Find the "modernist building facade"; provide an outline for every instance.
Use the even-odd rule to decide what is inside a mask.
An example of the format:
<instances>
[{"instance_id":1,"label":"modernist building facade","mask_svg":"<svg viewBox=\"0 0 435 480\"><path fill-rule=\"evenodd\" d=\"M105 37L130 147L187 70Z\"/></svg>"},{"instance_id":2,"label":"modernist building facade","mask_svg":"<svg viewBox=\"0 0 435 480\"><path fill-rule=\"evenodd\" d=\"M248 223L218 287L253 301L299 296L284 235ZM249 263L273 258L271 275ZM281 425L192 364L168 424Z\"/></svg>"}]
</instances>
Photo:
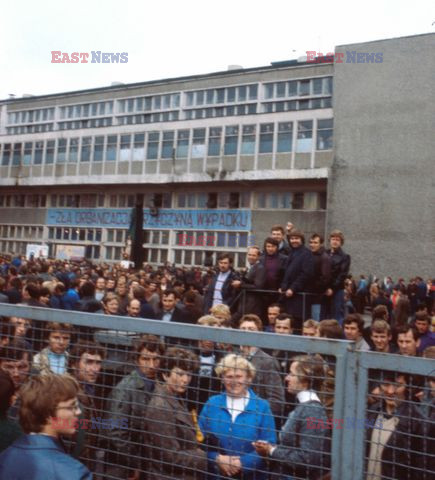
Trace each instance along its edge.
<instances>
[{"instance_id":1,"label":"modernist building facade","mask_svg":"<svg viewBox=\"0 0 435 480\"><path fill-rule=\"evenodd\" d=\"M337 189L342 173L336 148L355 134L347 114L353 96L359 95L345 79L355 67L361 67L356 78L368 69L373 73L370 81L376 83L376 64L354 65L290 61L257 68L231 70L210 74L125 85L118 84L103 88L58 94L8 99L0 102L0 252L24 253L27 243L46 243L53 257L79 252L93 260L113 262L120 259L127 237L131 210L139 197L144 199L144 245L147 261L157 265L166 261L187 265L214 264L218 251L234 252L236 266L245 266L246 245L262 243L272 225L291 221L308 233L325 233L329 228L340 227L352 238L360 239L354 224L350 230L346 214L340 215L341 201L348 202ZM373 268L362 254L357 266L361 273ZM370 178L361 178L361 190ZM427 35L415 38L428 42ZM374 130L378 120L372 117ZM396 75L393 67L388 75ZM353 155L351 146L346 155ZM351 48L366 48L362 44Z\"/></svg>"}]
</instances>

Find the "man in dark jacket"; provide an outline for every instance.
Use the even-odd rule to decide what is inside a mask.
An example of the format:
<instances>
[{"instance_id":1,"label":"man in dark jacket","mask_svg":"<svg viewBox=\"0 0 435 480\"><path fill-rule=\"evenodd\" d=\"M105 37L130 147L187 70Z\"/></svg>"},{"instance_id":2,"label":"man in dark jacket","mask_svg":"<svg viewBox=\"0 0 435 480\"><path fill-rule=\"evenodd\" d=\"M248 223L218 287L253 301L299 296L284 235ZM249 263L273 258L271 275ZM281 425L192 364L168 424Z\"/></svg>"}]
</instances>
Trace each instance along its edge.
<instances>
[{"instance_id":1,"label":"man in dark jacket","mask_svg":"<svg viewBox=\"0 0 435 480\"><path fill-rule=\"evenodd\" d=\"M309 292L315 294L315 295L310 296L311 312L311 318L317 321L320 321L320 315L321 305L326 291L331 285L331 261L329 256L326 252L323 245L324 240L322 236L316 233L310 237L309 243L313 258L313 276L308 289Z\"/></svg>"},{"instance_id":2,"label":"man in dark jacket","mask_svg":"<svg viewBox=\"0 0 435 480\"><path fill-rule=\"evenodd\" d=\"M409 380L408 375L398 372L384 372L380 387L381 393L381 401L368 414L366 423L367 431L367 478L374 479L380 478L403 479L425 478L422 473L426 460L424 453L424 445L425 419L413 404L409 402L410 397L409 390Z\"/></svg>"},{"instance_id":3,"label":"man in dark jacket","mask_svg":"<svg viewBox=\"0 0 435 480\"><path fill-rule=\"evenodd\" d=\"M295 320L294 330L298 332L302 331L302 323L308 314L306 296L301 294L301 292L306 292L313 276L313 257L309 249L304 246L305 236L300 230L293 229L290 233L290 237L291 251L284 278L281 284L281 290L285 297L285 311L293 316Z\"/></svg>"},{"instance_id":4,"label":"man in dark jacket","mask_svg":"<svg viewBox=\"0 0 435 480\"><path fill-rule=\"evenodd\" d=\"M240 281L235 280L234 284L235 288L241 289L243 295L238 304L238 309L234 316L237 320L246 313L251 313L263 318L264 308L263 295L256 291L264 288L266 277L266 271L264 266L260 261L260 249L255 246L248 248L247 259L250 266L246 273L242 276Z\"/></svg>"},{"instance_id":5,"label":"man in dark jacket","mask_svg":"<svg viewBox=\"0 0 435 480\"><path fill-rule=\"evenodd\" d=\"M344 282L349 273L351 259L349 255L345 253L342 249L344 242L344 236L342 232L338 230L333 230L330 234L329 238L330 244L330 248L327 252L331 260L332 287L327 289L326 295L332 298L331 307L331 316L335 319L342 325L344 320L345 312L345 301ZM325 315L321 318L327 318Z\"/></svg>"},{"instance_id":6,"label":"man in dark jacket","mask_svg":"<svg viewBox=\"0 0 435 480\"><path fill-rule=\"evenodd\" d=\"M237 291L233 283L235 280L239 280L239 276L232 268L233 260L230 254L224 253L219 256L218 263L219 271L213 277L207 289L204 299L204 313L208 314L211 307L217 304L224 304L231 307L236 297Z\"/></svg>"}]
</instances>

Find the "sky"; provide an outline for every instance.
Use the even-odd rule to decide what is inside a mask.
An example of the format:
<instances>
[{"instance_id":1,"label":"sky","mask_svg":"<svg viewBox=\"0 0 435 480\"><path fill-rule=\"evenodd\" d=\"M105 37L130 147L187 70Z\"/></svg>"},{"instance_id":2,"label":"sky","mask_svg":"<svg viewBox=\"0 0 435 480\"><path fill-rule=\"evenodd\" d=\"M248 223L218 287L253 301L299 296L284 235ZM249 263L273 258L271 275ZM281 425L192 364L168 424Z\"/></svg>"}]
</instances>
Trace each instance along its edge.
<instances>
[{"instance_id":1,"label":"sky","mask_svg":"<svg viewBox=\"0 0 435 480\"><path fill-rule=\"evenodd\" d=\"M59 0L17 0L3 3L0 9L0 99L27 94L38 95L107 86L114 82L130 83L227 70L228 65L239 65L244 68L268 65L272 62L297 58L313 50L326 54L339 45L435 32L435 2L431 0L367 0L363 2L303 0L298 2L294 0L213 0L105 0L77 0L70 2ZM92 51L129 54L127 63L90 63ZM52 50L70 55L74 52L89 53L88 63L52 63Z\"/></svg>"}]
</instances>

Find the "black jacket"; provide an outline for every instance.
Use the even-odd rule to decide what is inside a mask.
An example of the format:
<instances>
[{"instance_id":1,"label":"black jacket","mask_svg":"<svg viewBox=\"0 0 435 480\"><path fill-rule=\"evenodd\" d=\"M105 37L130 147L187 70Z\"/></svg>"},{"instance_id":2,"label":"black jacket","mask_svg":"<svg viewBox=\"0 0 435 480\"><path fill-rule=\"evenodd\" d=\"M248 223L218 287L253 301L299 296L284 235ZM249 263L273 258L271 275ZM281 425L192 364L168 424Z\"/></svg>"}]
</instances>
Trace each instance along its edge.
<instances>
[{"instance_id":1,"label":"black jacket","mask_svg":"<svg viewBox=\"0 0 435 480\"><path fill-rule=\"evenodd\" d=\"M336 291L344 289L344 282L349 272L351 261L350 256L344 252L340 247L337 250L333 252L329 249L327 252L331 260L332 289Z\"/></svg>"},{"instance_id":2,"label":"black jacket","mask_svg":"<svg viewBox=\"0 0 435 480\"><path fill-rule=\"evenodd\" d=\"M291 251L288 262L286 271L281 286L282 291L284 292L288 289L290 289L295 293L306 291L313 276L313 257L310 250L303 245L298 248Z\"/></svg>"},{"instance_id":3,"label":"black jacket","mask_svg":"<svg viewBox=\"0 0 435 480\"><path fill-rule=\"evenodd\" d=\"M331 259L323 247L318 250L318 252L312 253L313 261L313 277L309 285L308 290L312 293L316 293L320 295L324 294L327 289L331 287Z\"/></svg>"}]
</instances>

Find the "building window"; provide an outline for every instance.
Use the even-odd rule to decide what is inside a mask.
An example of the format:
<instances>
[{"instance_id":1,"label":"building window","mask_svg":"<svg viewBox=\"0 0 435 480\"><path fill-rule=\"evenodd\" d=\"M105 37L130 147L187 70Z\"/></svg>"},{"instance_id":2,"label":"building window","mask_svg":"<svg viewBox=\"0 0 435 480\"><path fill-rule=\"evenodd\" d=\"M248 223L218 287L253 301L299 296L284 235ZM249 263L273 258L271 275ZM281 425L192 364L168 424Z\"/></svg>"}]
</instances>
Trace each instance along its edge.
<instances>
[{"instance_id":1,"label":"building window","mask_svg":"<svg viewBox=\"0 0 435 480\"><path fill-rule=\"evenodd\" d=\"M107 139L106 161L116 161L118 137L116 135L114 136L108 136Z\"/></svg>"},{"instance_id":2,"label":"building window","mask_svg":"<svg viewBox=\"0 0 435 480\"><path fill-rule=\"evenodd\" d=\"M79 139L77 138L71 138L70 140L68 162L73 163L77 162L78 157L78 153Z\"/></svg>"},{"instance_id":3,"label":"building window","mask_svg":"<svg viewBox=\"0 0 435 480\"><path fill-rule=\"evenodd\" d=\"M260 124L260 140L259 153L271 153L273 150L273 137L274 125L271 123L267 124Z\"/></svg>"},{"instance_id":4,"label":"building window","mask_svg":"<svg viewBox=\"0 0 435 480\"><path fill-rule=\"evenodd\" d=\"M14 144L13 153L13 158L12 165L17 166L21 165L22 155L22 144L20 143L16 143Z\"/></svg>"},{"instance_id":5,"label":"building window","mask_svg":"<svg viewBox=\"0 0 435 480\"><path fill-rule=\"evenodd\" d=\"M317 120L317 150L331 150L333 146L333 119L326 119L322 120Z\"/></svg>"},{"instance_id":6,"label":"building window","mask_svg":"<svg viewBox=\"0 0 435 480\"><path fill-rule=\"evenodd\" d=\"M163 132L162 149L161 158L165 159L169 159L173 158L174 150L174 131L165 131L167 132Z\"/></svg>"},{"instance_id":7,"label":"building window","mask_svg":"<svg viewBox=\"0 0 435 480\"><path fill-rule=\"evenodd\" d=\"M65 163L66 161L67 143L67 139L58 139L57 142L58 143L57 150L57 163Z\"/></svg>"},{"instance_id":8,"label":"building window","mask_svg":"<svg viewBox=\"0 0 435 480\"><path fill-rule=\"evenodd\" d=\"M308 153L312 151L312 135L313 121L299 121L298 124L297 143L296 148L296 152L301 153Z\"/></svg>"},{"instance_id":9,"label":"building window","mask_svg":"<svg viewBox=\"0 0 435 480\"><path fill-rule=\"evenodd\" d=\"M148 134L147 153L147 159L157 159L158 157L159 144L160 134L159 132L151 132Z\"/></svg>"},{"instance_id":10,"label":"building window","mask_svg":"<svg viewBox=\"0 0 435 480\"><path fill-rule=\"evenodd\" d=\"M225 129L225 138L224 151L224 155L237 155L238 137L239 126L226 126Z\"/></svg>"},{"instance_id":11,"label":"building window","mask_svg":"<svg viewBox=\"0 0 435 480\"><path fill-rule=\"evenodd\" d=\"M93 159L95 162L99 162L103 161L104 149L104 137L102 136L98 136L100 137L95 137L95 142Z\"/></svg>"},{"instance_id":12,"label":"building window","mask_svg":"<svg viewBox=\"0 0 435 480\"><path fill-rule=\"evenodd\" d=\"M194 129L193 131L192 150L192 158L204 158L206 152L205 147L205 136L206 132L205 128L200 128L202 129Z\"/></svg>"},{"instance_id":13,"label":"building window","mask_svg":"<svg viewBox=\"0 0 435 480\"><path fill-rule=\"evenodd\" d=\"M278 123L278 134L277 151L278 153L291 152L292 150L292 146L293 126L292 122L287 122L283 123Z\"/></svg>"},{"instance_id":14,"label":"building window","mask_svg":"<svg viewBox=\"0 0 435 480\"><path fill-rule=\"evenodd\" d=\"M47 141L46 148L46 152L45 163L48 164L53 164L54 162L55 143L54 139L53 141Z\"/></svg>"},{"instance_id":15,"label":"building window","mask_svg":"<svg viewBox=\"0 0 435 480\"><path fill-rule=\"evenodd\" d=\"M145 139L145 135L143 134L136 134L135 133L134 138L133 160L138 161L142 161L144 160L145 152L145 145L144 147Z\"/></svg>"},{"instance_id":16,"label":"building window","mask_svg":"<svg viewBox=\"0 0 435 480\"><path fill-rule=\"evenodd\" d=\"M38 165L41 164L42 164L43 156L43 150L44 142L40 141L36 142L35 143L35 151L34 164Z\"/></svg>"},{"instance_id":17,"label":"building window","mask_svg":"<svg viewBox=\"0 0 435 480\"><path fill-rule=\"evenodd\" d=\"M90 137L83 137L82 140L80 161L83 162L88 162L90 161L91 153L91 148L92 138Z\"/></svg>"},{"instance_id":18,"label":"building window","mask_svg":"<svg viewBox=\"0 0 435 480\"><path fill-rule=\"evenodd\" d=\"M2 162L2 166L8 166L10 162L11 150L11 144L4 144L3 149Z\"/></svg>"},{"instance_id":19,"label":"building window","mask_svg":"<svg viewBox=\"0 0 435 480\"><path fill-rule=\"evenodd\" d=\"M188 156L189 144L190 130L179 130L177 133L177 139L176 158L187 158Z\"/></svg>"},{"instance_id":20,"label":"building window","mask_svg":"<svg viewBox=\"0 0 435 480\"><path fill-rule=\"evenodd\" d=\"M121 135L120 144L120 155L119 160L122 161L128 161L130 160L131 152L131 135Z\"/></svg>"},{"instance_id":21,"label":"building window","mask_svg":"<svg viewBox=\"0 0 435 480\"><path fill-rule=\"evenodd\" d=\"M304 208L304 194L303 192L293 193L292 209L300 210Z\"/></svg>"},{"instance_id":22,"label":"building window","mask_svg":"<svg viewBox=\"0 0 435 480\"><path fill-rule=\"evenodd\" d=\"M256 137L256 125L244 125L242 128L242 134L241 155L255 155Z\"/></svg>"},{"instance_id":23,"label":"building window","mask_svg":"<svg viewBox=\"0 0 435 480\"><path fill-rule=\"evenodd\" d=\"M208 156L219 156L220 154L220 149L222 132L222 128L220 127L210 127L209 130L209 139L208 152Z\"/></svg>"}]
</instances>

